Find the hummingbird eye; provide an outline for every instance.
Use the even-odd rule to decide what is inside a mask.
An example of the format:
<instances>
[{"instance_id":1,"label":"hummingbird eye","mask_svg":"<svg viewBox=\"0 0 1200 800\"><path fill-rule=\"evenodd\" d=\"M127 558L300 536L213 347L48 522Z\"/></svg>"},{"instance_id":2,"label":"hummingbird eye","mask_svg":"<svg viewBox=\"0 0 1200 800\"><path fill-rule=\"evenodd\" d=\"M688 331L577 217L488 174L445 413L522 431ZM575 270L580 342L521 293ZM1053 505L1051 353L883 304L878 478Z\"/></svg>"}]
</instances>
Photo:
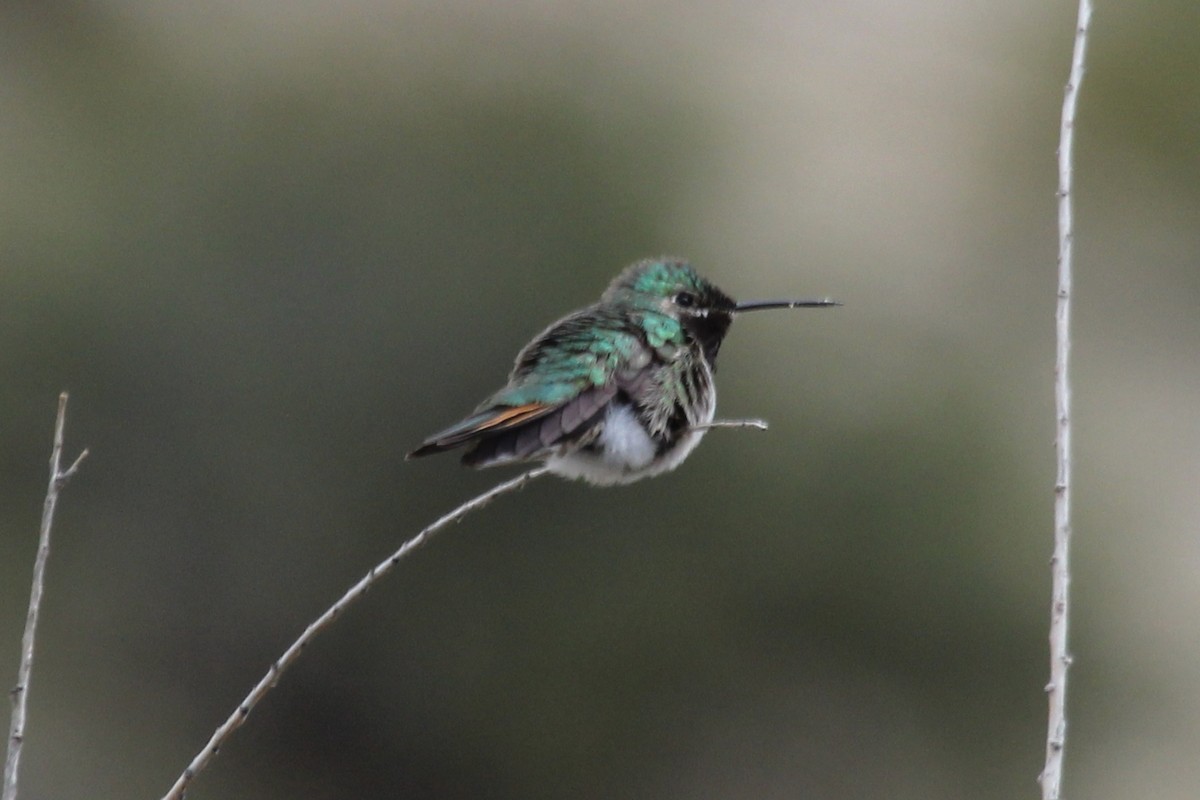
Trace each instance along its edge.
<instances>
[{"instance_id":1,"label":"hummingbird eye","mask_svg":"<svg viewBox=\"0 0 1200 800\"><path fill-rule=\"evenodd\" d=\"M694 294L687 292L679 292L674 298L674 304L681 308L689 308L694 307L697 303L697 298Z\"/></svg>"}]
</instances>

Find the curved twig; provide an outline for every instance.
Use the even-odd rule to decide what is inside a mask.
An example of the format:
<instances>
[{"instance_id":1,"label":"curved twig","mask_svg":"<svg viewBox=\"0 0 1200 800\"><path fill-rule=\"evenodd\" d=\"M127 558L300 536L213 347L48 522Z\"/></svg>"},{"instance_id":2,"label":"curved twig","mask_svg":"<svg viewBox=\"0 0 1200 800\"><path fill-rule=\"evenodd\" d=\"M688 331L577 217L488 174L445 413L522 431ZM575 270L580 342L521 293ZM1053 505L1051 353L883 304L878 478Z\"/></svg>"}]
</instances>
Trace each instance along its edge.
<instances>
[{"instance_id":1,"label":"curved twig","mask_svg":"<svg viewBox=\"0 0 1200 800\"><path fill-rule=\"evenodd\" d=\"M227 740L244 722L257 703L275 686L282 673L294 662L309 643L404 558L443 528L504 494L517 490L530 481L547 473L549 469L545 466L532 469L498 485L459 506L436 521L405 542L389 557L375 566L321 615L313 621L270 667L265 674L222 725L217 728L210 739L180 775L163 800L181 800L190 784L200 772L205 769Z\"/></svg>"}]
</instances>

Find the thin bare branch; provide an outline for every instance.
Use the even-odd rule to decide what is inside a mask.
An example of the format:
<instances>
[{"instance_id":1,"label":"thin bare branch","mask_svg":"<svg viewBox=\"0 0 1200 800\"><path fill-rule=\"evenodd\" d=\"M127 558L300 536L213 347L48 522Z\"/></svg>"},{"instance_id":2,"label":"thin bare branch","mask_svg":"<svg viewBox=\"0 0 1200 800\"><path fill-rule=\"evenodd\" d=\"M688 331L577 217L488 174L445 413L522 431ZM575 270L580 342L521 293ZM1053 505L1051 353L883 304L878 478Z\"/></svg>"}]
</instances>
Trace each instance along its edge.
<instances>
[{"instance_id":1,"label":"thin bare branch","mask_svg":"<svg viewBox=\"0 0 1200 800\"><path fill-rule=\"evenodd\" d=\"M3 800L17 800L20 758L25 737L28 698L35 653L35 641L49 553L52 524L59 494L89 452L85 449L65 472L60 468L64 441L65 419L68 395L64 392L60 394L50 461L50 476L43 509L26 623L22 641L21 657L16 684L10 693L13 707L4 773Z\"/></svg>"},{"instance_id":2,"label":"thin bare branch","mask_svg":"<svg viewBox=\"0 0 1200 800\"><path fill-rule=\"evenodd\" d=\"M182 800L189 785L208 765L227 740L244 722L257 703L275 686L283 672L297 659L308 644L376 583L390 572L403 558L426 542L441 529L486 505L501 495L520 489L528 482L549 472L548 467L542 466L530 470L502 483L466 502L437 520L401 545L399 549L372 569L321 615L315 619L270 667L262 678L242 701L224 723L216 729L209 741L180 775L163 800Z\"/></svg>"},{"instance_id":3,"label":"thin bare branch","mask_svg":"<svg viewBox=\"0 0 1200 800\"><path fill-rule=\"evenodd\" d=\"M693 426L690 430L697 431L720 428L750 428L764 431L768 429L768 424L765 420L759 419L738 419L736 420L715 420L711 422Z\"/></svg>"},{"instance_id":4,"label":"thin bare branch","mask_svg":"<svg viewBox=\"0 0 1200 800\"><path fill-rule=\"evenodd\" d=\"M1050 678L1046 688L1049 706L1044 770L1040 776L1043 800L1060 800L1064 754L1067 734L1065 708L1068 672L1071 660L1068 650L1069 586L1071 447L1069 360L1070 348L1070 303L1072 276L1073 226L1072 192L1073 170L1073 138L1078 95L1084 74L1085 53L1092 12L1091 0L1080 0L1070 73L1063 100L1058 157L1059 176L1058 207L1059 246L1056 321L1056 361L1055 370L1057 471L1055 489L1055 512L1054 549L1052 560L1052 599L1049 634Z\"/></svg>"}]
</instances>

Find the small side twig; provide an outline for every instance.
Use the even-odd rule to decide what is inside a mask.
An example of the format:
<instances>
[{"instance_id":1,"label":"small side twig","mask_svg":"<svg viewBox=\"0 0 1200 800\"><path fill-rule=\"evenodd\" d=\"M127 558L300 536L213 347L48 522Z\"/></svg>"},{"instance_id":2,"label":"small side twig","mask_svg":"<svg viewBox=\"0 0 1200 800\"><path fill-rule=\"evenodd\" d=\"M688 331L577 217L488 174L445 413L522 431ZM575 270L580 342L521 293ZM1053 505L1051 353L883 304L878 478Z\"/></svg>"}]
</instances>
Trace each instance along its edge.
<instances>
[{"instance_id":1,"label":"small side twig","mask_svg":"<svg viewBox=\"0 0 1200 800\"><path fill-rule=\"evenodd\" d=\"M1072 196L1073 164L1073 137L1078 95L1084 74L1085 54L1092 9L1091 0L1080 0L1070 73L1064 96L1060 126L1058 213L1059 236L1055 382L1056 410L1056 461L1054 550L1051 562L1052 576L1052 599L1049 634L1050 678L1046 688L1049 706L1044 769L1040 776L1043 800L1060 800L1066 733L1065 707L1068 671L1071 661L1067 646L1070 572L1069 568L1071 453L1069 358L1070 348L1070 299L1072 275L1073 225Z\"/></svg>"},{"instance_id":2,"label":"small side twig","mask_svg":"<svg viewBox=\"0 0 1200 800\"><path fill-rule=\"evenodd\" d=\"M269 668L266 673L222 725L217 728L208 742L180 775L163 800L182 800L189 785L208 765L227 740L244 722L257 703L275 686L283 672L294 662L309 643L376 583L392 570L402 559L447 525L486 505L501 495L520 489L528 482L549 472L549 468L542 466L527 471L494 487L459 506L436 521L405 542L389 557L375 566L320 616L310 623L304 631Z\"/></svg>"},{"instance_id":3,"label":"small side twig","mask_svg":"<svg viewBox=\"0 0 1200 800\"><path fill-rule=\"evenodd\" d=\"M61 460L64 441L65 417L68 395L64 392L60 394L50 462L50 478L44 503L25 629L22 640L21 656L16 686L10 692L13 707L4 774L3 800L16 800L20 759L25 736L28 697L35 652L35 640L50 548L50 540L54 514L59 495L89 453L85 448L66 470L61 470Z\"/></svg>"},{"instance_id":4,"label":"small side twig","mask_svg":"<svg viewBox=\"0 0 1200 800\"><path fill-rule=\"evenodd\" d=\"M702 431L710 429L723 428L750 428L764 431L768 429L768 425L766 421L761 419L738 419L734 420L715 420L711 422L690 427L692 431Z\"/></svg>"}]
</instances>

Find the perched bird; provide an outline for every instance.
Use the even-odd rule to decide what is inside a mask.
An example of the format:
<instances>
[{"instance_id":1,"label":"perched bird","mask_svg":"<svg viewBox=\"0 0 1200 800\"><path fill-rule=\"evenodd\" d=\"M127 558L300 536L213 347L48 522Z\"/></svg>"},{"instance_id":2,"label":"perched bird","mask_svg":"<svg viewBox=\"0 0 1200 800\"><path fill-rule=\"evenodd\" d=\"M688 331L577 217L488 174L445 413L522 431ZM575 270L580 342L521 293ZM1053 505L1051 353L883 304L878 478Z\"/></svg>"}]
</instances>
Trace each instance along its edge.
<instances>
[{"instance_id":1,"label":"perched bird","mask_svg":"<svg viewBox=\"0 0 1200 800\"><path fill-rule=\"evenodd\" d=\"M686 261L665 257L639 261L623 271L608 287L598 303L575 312L552 324L519 352L507 385L483 401L472 415L428 438L406 457L419 457L467 445L462 461L472 468L540 460L555 474L600 485L627 483L675 469L696 446L714 420L716 397L713 373L719 348L736 313L775 308L820 307L840 305L829 299L738 303L696 273Z\"/></svg>"}]
</instances>

